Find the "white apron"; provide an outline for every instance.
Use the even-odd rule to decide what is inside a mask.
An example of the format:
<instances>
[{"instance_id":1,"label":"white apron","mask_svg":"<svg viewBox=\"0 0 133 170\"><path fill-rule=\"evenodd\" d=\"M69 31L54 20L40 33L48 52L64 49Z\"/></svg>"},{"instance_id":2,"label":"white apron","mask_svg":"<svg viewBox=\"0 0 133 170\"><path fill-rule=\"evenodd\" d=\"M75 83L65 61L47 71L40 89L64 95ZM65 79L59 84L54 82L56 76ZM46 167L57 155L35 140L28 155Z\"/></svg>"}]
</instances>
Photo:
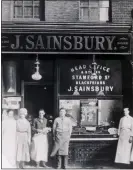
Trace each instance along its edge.
<instances>
[{"instance_id":1,"label":"white apron","mask_svg":"<svg viewBox=\"0 0 133 170\"><path fill-rule=\"evenodd\" d=\"M130 136L132 135L133 129L133 118L130 116L126 117L125 115L120 121L118 133L119 134L119 138L117 148L115 160L116 163L119 163L130 164L131 155L131 151L132 143L129 143Z\"/></svg>"},{"instance_id":2,"label":"white apron","mask_svg":"<svg viewBox=\"0 0 133 170\"><path fill-rule=\"evenodd\" d=\"M13 119L6 119L8 120L3 120L2 125L2 154L4 158L4 160L7 160L12 167L16 167L16 121Z\"/></svg>"},{"instance_id":3,"label":"white apron","mask_svg":"<svg viewBox=\"0 0 133 170\"><path fill-rule=\"evenodd\" d=\"M12 169L17 168L15 167L9 163L9 162L3 154L2 155L2 168L14 168Z\"/></svg>"},{"instance_id":4,"label":"white apron","mask_svg":"<svg viewBox=\"0 0 133 170\"><path fill-rule=\"evenodd\" d=\"M48 160L48 143L47 134L35 134L32 140L31 149L31 159L37 162L42 161L47 162Z\"/></svg>"}]
</instances>

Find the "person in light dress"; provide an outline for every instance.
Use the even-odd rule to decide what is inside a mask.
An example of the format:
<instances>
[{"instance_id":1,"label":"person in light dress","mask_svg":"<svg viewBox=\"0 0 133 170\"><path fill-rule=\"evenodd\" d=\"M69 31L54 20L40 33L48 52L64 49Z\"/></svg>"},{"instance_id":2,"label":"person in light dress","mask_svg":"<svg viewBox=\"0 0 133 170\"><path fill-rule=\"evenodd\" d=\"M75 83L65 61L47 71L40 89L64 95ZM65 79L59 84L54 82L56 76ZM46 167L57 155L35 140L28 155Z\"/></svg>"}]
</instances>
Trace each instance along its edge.
<instances>
[{"instance_id":1,"label":"person in light dress","mask_svg":"<svg viewBox=\"0 0 133 170\"><path fill-rule=\"evenodd\" d=\"M32 139L31 150L31 159L36 162L36 167L39 168L41 161L43 166L43 167L47 167L46 164L46 163L48 160L48 144L47 133L51 131L51 128L48 128L47 125L47 119L43 116L45 115L45 111L42 109L40 109L39 112L39 117L35 119L34 118L33 126L33 130L35 134Z\"/></svg>"},{"instance_id":2,"label":"person in light dress","mask_svg":"<svg viewBox=\"0 0 133 170\"><path fill-rule=\"evenodd\" d=\"M17 167L20 168L24 168L25 166L25 162L29 162L30 160L30 151L31 135L31 127L29 122L26 118L27 114L27 109L25 108L21 108L19 111L19 117L17 121L16 127L17 133L16 147L16 151Z\"/></svg>"},{"instance_id":3,"label":"person in light dress","mask_svg":"<svg viewBox=\"0 0 133 170\"><path fill-rule=\"evenodd\" d=\"M2 116L2 121L8 119L8 114L6 109L3 109Z\"/></svg>"},{"instance_id":4,"label":"person in light dress","mask_svg":"<svg viewBox=\"0 0 133 170\"><path fill-rule=\"evenodd\" d=\"M118 133L119 138L117 148L115 160L115 163L124 164L122 165L126 164L124 165L129 165L131 160L131 151L133 139L133 116L132 118L129 114L129 108L124 108L124 115L120 120L119 124Z\"/></svg>"},{"instance_id":5,"label":"person in light dress","mask_svg":"<svg viewBox=\"0 0 133 170\"><path fill-rule=\"evenodd\" d=\"M14 118L14 111L12 110L8 110L7 115L8 117L4 120L2 122L2 168L8 168L10 165L10 167L15 168L16 166L16 120ZM8 162L7 164L6 166L6 162Z\"/></svg>"}]
</instances>

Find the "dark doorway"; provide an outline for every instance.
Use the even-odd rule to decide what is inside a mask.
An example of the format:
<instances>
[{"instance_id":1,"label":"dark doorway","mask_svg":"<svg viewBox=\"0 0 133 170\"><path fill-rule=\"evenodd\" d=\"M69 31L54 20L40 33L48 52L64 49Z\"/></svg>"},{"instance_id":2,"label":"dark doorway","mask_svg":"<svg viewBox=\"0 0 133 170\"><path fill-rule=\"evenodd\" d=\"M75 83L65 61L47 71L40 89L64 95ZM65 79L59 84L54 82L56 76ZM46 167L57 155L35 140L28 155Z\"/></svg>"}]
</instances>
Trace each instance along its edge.
<instances>
[{"instance_id":1,"label":"dark doorway","mask_svg":"<svg viewBox=\"0 0 133 170\"><path fill-rule=\"evenodd\" d=\"M25 83L24 90L24 98L25 108L29 109L28 110L28 114L31 114L34 118L37 117L38 117L38 113L39 109L44 109L46 113L46 115L52 115L53 117L54 105L54 90L53 85L34 85L30 84L26 85Z\"/></svg>"}]
</instances>

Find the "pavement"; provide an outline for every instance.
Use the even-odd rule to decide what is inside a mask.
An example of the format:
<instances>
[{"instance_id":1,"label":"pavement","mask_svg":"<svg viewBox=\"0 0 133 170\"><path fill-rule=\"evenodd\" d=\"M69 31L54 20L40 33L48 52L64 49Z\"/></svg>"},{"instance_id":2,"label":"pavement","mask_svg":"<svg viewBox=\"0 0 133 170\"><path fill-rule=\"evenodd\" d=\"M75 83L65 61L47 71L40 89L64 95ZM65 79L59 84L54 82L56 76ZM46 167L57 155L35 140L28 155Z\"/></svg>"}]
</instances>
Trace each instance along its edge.
<instances>
[{"instance_id":1,"label":"pavement","mask_svg":"<svg viewBox=\"0 0 133 170\"><path fill-rule=\"evenodd\" d=\"M85 167L85 168L82 168L82 167L69 167L67 168L68 170L76 170L76 169L82 169L82 170L86 170L86 169L99 169L99 170L102 170L102 169L123 169L123 168L116 168L115 166L90 166L90 167ZM47 168L44 168L44 167L39 167L39 168L36 168L35 166L26 166L25 168L27 168L27 169L49 169L49 170L55 170L57 168L47 167ZM133 168L128 168L128 169L133 169ZM125 168L124 168L125 169Z\"/></svg>"}]
</instances>

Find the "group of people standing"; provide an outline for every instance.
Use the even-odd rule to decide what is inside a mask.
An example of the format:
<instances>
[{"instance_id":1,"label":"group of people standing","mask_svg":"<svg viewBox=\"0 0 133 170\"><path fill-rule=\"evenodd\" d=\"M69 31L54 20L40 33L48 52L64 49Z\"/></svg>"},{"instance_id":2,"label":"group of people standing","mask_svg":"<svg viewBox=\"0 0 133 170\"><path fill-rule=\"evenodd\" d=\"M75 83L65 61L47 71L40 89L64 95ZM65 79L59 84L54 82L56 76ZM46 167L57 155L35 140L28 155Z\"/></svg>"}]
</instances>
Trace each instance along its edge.
<instances>
[{"instance_id":1,"label":"group of people standing","mask_svg":"<svg viewBox=\"0 0 133 170\"><path fill-rule=\"evenodd\" d=\"M28 113L26 108L21 108L18 113L18 117L17 121L14 117L14 111L9 109L5 120L2 121L2 168L25 168L25 162L29 162L32 160L36 162L36 167L39 168L41 162L43 167L47 167L46 163L48 160L48 141L47 134L51 131L51 127L47 127L47 120L44 116L46 112L42 109L39 110L39 114L38 118L35 118L32 127L30 123L26 118ZM70 118L66 116L66 110L62 107L59 112L59 116L54 120L53 127L53 139L54 143L52 151L50 157L57 155L57 167L58 169L67 167L68 151L69 144L70 138L72 131L72 122ZM133 160L133 118L129 114L129 108L124 108L124 116L120 120L119 124L118 133L119 138L116 152L115 163L122 165L122 169L124 165L129 165ZM33 136L31 132L33 132Z\"/></svg>"},{"instance_id":2,"label":"group of people standing","mask_svg":"<svg viewBox=\"0 0 133 170\"><path fill-rule=\"evenodd\" d=\"M44 116L46 112L42 109L39 110L39 114L38 118L34 119L32 127L30 123L26 118L26 117L28 113L26 108L21 108L19 111L17 120L15 120L14 115L14 111L12 110L8 110L7 117L6 119L2 121L2 168L24 168L25 166L25 162L29 162L32 160L36 162L36 167L39 168L41 162L43 167L47 167L46 163L48 160L48 142L47 133L51 131L51 127L47 127L47 120ZM58 154L58 157L57 168L62 168L60 167L66 168L67 164L67 159L69 143L72 130L72 124L70 118L66 117L66 111L63 107L62 109L61 107L59 117L55 119L53 126L53 134L54 146L52 152L50 156L53 157ZM32 136L30 131L34 131L34 135ZM62 163L63 160L63 165Z\"/></svg>"}]
</instances>

